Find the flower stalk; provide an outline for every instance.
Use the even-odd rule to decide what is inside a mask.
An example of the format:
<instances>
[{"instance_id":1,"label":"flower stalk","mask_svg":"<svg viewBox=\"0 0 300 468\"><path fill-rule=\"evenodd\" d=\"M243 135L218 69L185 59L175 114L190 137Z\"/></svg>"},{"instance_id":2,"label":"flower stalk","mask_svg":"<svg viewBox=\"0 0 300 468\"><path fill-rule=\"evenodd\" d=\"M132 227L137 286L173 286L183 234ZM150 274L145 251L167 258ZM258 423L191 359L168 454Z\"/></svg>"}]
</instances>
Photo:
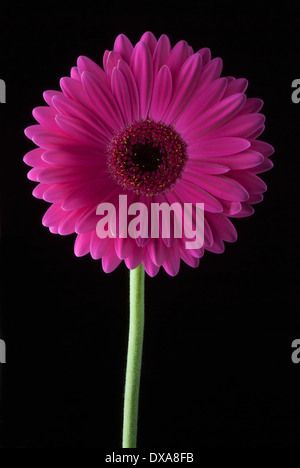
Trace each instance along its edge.
<instances>
[{"instance_id":1,"label":"flower stalk","mask_svg":"<svg viewBox=\"0 0 300 468\"><path fill-rule=\"evenodd\" d=\"M142 263L135 269L130 271L130 308L129 331L126 374L124 403L123 426L123 433L122 448L136 448L137 438L138 408L142 355L144 328L144 290L145 272Z\"/></svg>"}]
</instances>

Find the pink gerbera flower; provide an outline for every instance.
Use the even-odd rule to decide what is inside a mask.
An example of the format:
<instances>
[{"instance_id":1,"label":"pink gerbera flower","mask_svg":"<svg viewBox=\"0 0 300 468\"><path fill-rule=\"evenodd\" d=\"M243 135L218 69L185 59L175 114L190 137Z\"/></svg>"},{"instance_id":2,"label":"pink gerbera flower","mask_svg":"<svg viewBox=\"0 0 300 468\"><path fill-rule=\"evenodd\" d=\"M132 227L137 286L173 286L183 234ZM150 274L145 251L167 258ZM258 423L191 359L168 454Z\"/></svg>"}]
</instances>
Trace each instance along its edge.
<instances>
[{"instance_id":1,"label":"pink gerbera flower","mask_svg":"<svg viewBox=\"0 0 300 468\"><path fill-rule=\"evenodd\" d=\"M28 127L24 133L39 147L26 154L24 161L33 168L27 176L38 183L33 192L34 196L51 203L43 218L43 223L53 233L64 235L76 232L75 255L80 256L90 253L94 259L102 259L103 271L112 272L123 259L130 270L142 263L149 276L156 275L161 265L170 275L177 275L181 259L192 267L197 267L205 249L220 254L224 249L224 241L233 242L238 237L230 218L250 216L253 212L252 206L262 200L267 185L256 175L272 168L272 163L268 158L274 151L270 145L258 139L264 128L265 117L259 112L264 103L259 99L246 97L247 80L221 76L223 61L219 58L211 59L210 49L203 48L196 52L184 41L180 41L172 48L167 36L163 35L157 40L152 33L146 32L135 46L122 34L116 38L113 50L104 52L103 69L87 57L80 56L70 76L60 80L61 91L46 91L43 96L48 106L34 108L33 115L39 124ZM115 237L99 238L96 228L99 217L96 211L99 203L109 202L117 207L119 195L127 195L128 203L141 202L150 207L151 203L204 203L204 245L200 248L186 250L184 236L180 238L122 237L117 229Z\"/></svg>"}]
</instances>

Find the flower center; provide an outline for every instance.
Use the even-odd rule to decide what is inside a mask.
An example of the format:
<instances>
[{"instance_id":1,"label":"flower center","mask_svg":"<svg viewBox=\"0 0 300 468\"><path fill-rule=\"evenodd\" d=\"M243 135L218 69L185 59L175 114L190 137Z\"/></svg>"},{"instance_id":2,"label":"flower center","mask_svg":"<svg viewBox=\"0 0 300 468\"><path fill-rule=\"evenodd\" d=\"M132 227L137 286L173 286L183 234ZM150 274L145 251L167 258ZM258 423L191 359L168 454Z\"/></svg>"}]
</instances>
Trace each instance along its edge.
<instances>
[{"instance_id":1,"label":"flower center","mask_svg":"<svg viewBox=\"0 0 300 468\"><path fill-rule=\"evenodd\" d=\"M131 124L117 132L112 139L108 148L108 167L109 171L116 182L125 188L134 191L138 194L144 194L148 196L152 196L161 193L173 187L180 176L186 161L186 146L180 135L174 131L174 128L160 123L149 120L142 120Z\"/></svg>"}]
</instances>

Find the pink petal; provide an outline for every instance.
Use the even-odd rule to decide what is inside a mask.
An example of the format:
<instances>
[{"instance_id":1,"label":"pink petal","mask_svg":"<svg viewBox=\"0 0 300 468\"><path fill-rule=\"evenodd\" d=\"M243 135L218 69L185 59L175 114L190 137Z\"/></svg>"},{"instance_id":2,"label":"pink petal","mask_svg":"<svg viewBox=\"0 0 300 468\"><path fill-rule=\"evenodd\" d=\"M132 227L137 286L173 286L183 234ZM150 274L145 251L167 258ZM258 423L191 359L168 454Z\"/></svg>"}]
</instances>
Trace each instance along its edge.
<instances>
[{"instance_id":1,"label":"pink petal","mask_svg":"<svg viewBox=\"0 0 300 468\"><path fill-rule=\"evenodd\" d=\"M45 151L41 149L43 160L52 165L77 167L86 166L101 166L104 171L106 168L106 157L104 153L90 148L76 146L72 148L54 149Z\"/></svg>"},{"instance_id":2,"label":"pink petal","mask_svg":"<svg viewBox=\"0 0 300 468\"><path fill-rule=\"evenodd\" d=\"M218 157L213 157L210 159L219 163L222 163L227 166L232 170L239 170L246 169L260 165L264 161L264 157L259 153L250 150L246 150L238 154L236 154Z\"/></svg>"},{"instance_id":3,"label":"pink petal","mask_svg":"<svg viewBox=\"0 0 300 468\"><path fill-rule=\"evenodd\" d=\"M138 247L135 243L135 245L132 249L130 255L125 259L125 263L128 269L134 269L142 262L144 253L144 249L140 247Z\"/></svg>"},{"instance_id":4,"label":"pink petal","mask_svg":"<svg viewBox=\"0 0 300 468\"><path fill-rule=\"evenodd\" d=\"M217 128L211 135L212 137L229 136L233 136L237 137L246 138L253 134L257 129L259 131L265 120L265 117L261 114L252 113L254 114L238 115L221 127Z\"/></svg>"},{"instance_id":5,"label":"pink petal","mask_svg":"<svg viewBox=\"0 0 300 468\"><path fill-rule=\"evenodd\" d=\"M32 138L32 139L34 143L38 146L47 150L49 149L69 147L72 145L74 146L78 145L78 141L72 139L69 135L65 134L60 134L62 135L51 133L42 132L37 134Z\"/></svg>"},{"instance_id":6,"label":"pink petal","mask_svg":"<svg viewBox=\"0 0 300 468\"><path fill-rule=\"evenodd\" d=\"M97 205L95 205L90 208L86 208L82 209L82 213L78 216L76 221L75 228L74 228L76 233L81 234L88 232L92 230L96 230L96 226L98 221L99 221L99 217L96 213Z\"/></svg>"},{"instance_id":7,"label":"pink petal","mask_svg":"<svg viewBox=\"0 0 300 468\"><path fill-rule=\"evenodd\" d=\"M61 220L59 223L58 228L58 234L63 235L67 235L71 234L75 232L75 225L79 215L80 215L80 210L77 210L72 212L66 213L66 214Z\"/></svg>"},{"instance_id":8,"label":"pink petal","mask_svg":"<svg viewBox=\"0 0 300 468\"><path fill-rule=\"evenodd\" d=\"M92 258L96 260L101 258L105 253L111 249L113 244L114 240L108 237L104 239L99 238L96 232L97 231L92 231L91 239L90 244L90 251Z\"/></svg>"},{"instance_id":9,"label":"pink petal","mask_svg":"<svg viewBox=\"0 0 300 468\"><path fill-rule=\"evenodd\" d=\"M250 169L251 173L252 171L256 174L259 174L267 171L273 168L274 164L273 163L270 159L266 158L264 158L264 161L260 164Z\"/></svg>"},{"instance_id":10,"label":"pink petal","mask_svg":"<svg viewBox=\"0 0 300 468\"><path fill-rule=\"evenodd\" d=\"M33 115L36 120L41 124L41 126L51 131L59 131L59 129L56 123L55 118L55 117L57 113L53 108L44 106L42 106L33 109Z\"/></svg>"},{"instance_id":11,"label":"pink petal","mask_svg":"<svg viewBox=\"0 0 300 468\"><path fill-rule=\"evenodd\" d=\"M233 178L235 180L245 188L249 194L253 195L254 194L260 194L266 191L267 187L264 181L259 177L253 173L248 171L231 171L230 174Z\"/></svg>"},{"instance_id":12,"label":"pink petal","mask_svg":"<svg viewBox=\"0 0 300 468\"><path fill-rule=\"evenodd\" d=\"M248 84L248 82L246 79L242 78L236 79L234 78L233 80L228 83L226 90L223 97L224 98L231 95L239 93L244 93L247 88Z\"/></svg>"},{"instance_id":13,"label":"pink petal","mask_svg":"<svg viewBox=\"0 0 300 468\"><path fill-rule=\"evenodd\" d=\"M254 210L252 206L251 206L247 203L242 203L241 210L235 214L231 214L230 216L234 218L240 218L247 217L253 214L254 212Z\"/></svg>"},{"instance_id":14,"label":"pink petal","mask_svg":"<svg viewBox=\"0 0 300 468\"><path fill-rule=\"evenodd\" d=\"M154 75L155 77L162 66L167 64L171 49L170 41L168 37L169 36L163 35L158 39L156 47L153 54L153 69Z\"/></svg>"},{"instance_id":15,"label":"pink petal","mask_svg":"<svg viewBox=\"0 0 300 468\"><path fill-rule=\"evenodd\" d=\"M33 196L39 199L43 199L44 198L44 194L49 187L51 187L50 185L46 184L39 183L33 190L32 192Z\"/></svg>"},{"instance_id":16,"label":"pink petal","mask_svg":"<svg viewBox=\"0 0 300 468\"><path fill-rule=\"evenodd\" d=\"M163 262L163 267L168 274L172 276L176 276L179 271L180 265L180 257L179 250L176 242L173 247L169 248L166 249L166 259L164 263Z\"/></svg>"},{"instance_id":17,"label":"pink petal","mask_svg":"<svg viewBox=\"0 0 300 468\"><path fill-rule=\"evenodd\" d=\"M263 199L263 195L262 193L258 193L254 194L251 193L249 197L248 203L251 204L255 204L260 203Z\"/></svg>"},{"instance_id":18,"label":"pink petal","mask_svg":"<svg viewBox=\"0 0 300 468\"><path fill-rule=\"evenodd\" d=\"M188 249L182 248L180 250L180 256L181 258L185 263L193 268L195 268L199 266L200 260L199 258L192 256Z\"/></svg>"},{"instance_id":19,"label":"pink petal","mask_svg":"<svg viewBox=\"0 0 300 468\"><path fill-rule=\"evenodd\" d=\"M200 54L194 54L187 59L180 69L174 81L174 90L170 105L166 114L164 117L164 121L168 124L173 123L179 116L187 106L195 91L198 83L202 64L202 60Z\"/></svg>"},{"instance_id":20,"label":"pink petal","mask_svg":"<svg viewBox=\"0 0 300 468\"><path fill-rule=\"evenodd\" d=\"M84 210L82 214L78 218L75 228L76 233L82 233L87 232L94 229L94 231L99 220L99 215L96 214L98 203L89 208ZM119 191L119 187L116 186L114 191L109 191L106 195L101 198L101 203L107 202L114 203L112 204L117 207Z\"/></svg>"},{"instance_id":21,"label":"pink petal","mask_svg":"<svg viewBox=\"0 0 300 468\"><path fill-rule=\"evenodd\" d=\"M146 272L149 276L154 277L158 272L160 267L154 264L154 263L151 259L149 254L146 250L145 252L142 260L143 266Z\"/></svg>"},{"instance_id":22,"label":"pink petal","mask_svg":"<svg viewBox=\"0 0 300 468\"><path fill-rule=\"evenodd\" d=\"M238 202L234 202L225 200L221 200L221 202L223 206L223 214L227 215L225 216L230 216L235 215L241 211L242 207L242 203Z\"/></svg>"},{"instance_id":23,"label":"pink petal","mask_svg":"<svg viewBox=\"0 0 300 468\"><path fill-rule=\"evenodd\" d=\"M104 122L106 121L110 125L112 129L116 130L122 127L124 124L121 114L116 102L111 93L103 84L100 80L95 79L94 75L88 72L84 72L82 75L82 82L85 90L92 105L93 105L94 109Z\"/></svg>"},{"instance_id":24,"label":"pink petal","mask_svg":"<svg viewBox=\"0 0 300 468\"><path fill-rule=\"evenodd\" d=\"M67 211L70 211L75 209L79 209L86 206L91 205L97 204L101 202L107 192L112 190L115 186L111 178L109 178L104 174L102 179L94 181L93 182L84 184L77 188L64 200L62 204L62 208Z\"/></svg>"},{"instance_id":25,"label":"pink petal","mask_svg":"<svg viewBox=\"0 0 300 468\"><path fill-rule=\"evenodd\" d=\"M71 68L70 74L71 78L72 78L78 81L82 81L81 80L80 74L78 68L74 66L74 67Z\"/></svg>"},{"instance_id":26,"label":"pink petal","mask_svg":"<svg viewBox=\"0 0 300 468\"><path fill-rule=\"evenodd\" d=\"M249 141L251 145L251 149L258 152L262 154L266 157L271 156L274 152L274 147L269 144L265 142L258 140L254 140L250 139Z\"/></svg>"},{"instance_id":27,"label":"pink petal","mask_svg":"<svg viewBox=\"0 0 300 468\"><path fill-rule=\"evenodd\" d=\"M52 90L48 90L43 93L43 97L46 103L51 107L53 107L52 100L54 96L62 95L64 94L60 91Z\"/></svg>"},{"instance_id":28,"label":"pink petal","mask_svg":"<svg viewBox=\"0 0 300 468\"><path fill-rule=\"evenodd\" d=\"M38 182L39 181L38 176L39 178L39 173L41 172L41 168L39 167L34 167L36 168L32 168L27 174L27 178L32 181Z\"/></svg>"},{"instance_id":29,"label":"pink petal","mask_svg":"<svg viewBox=\"0 0 300 468\"><path fill-rule=\"evenodd\" d=\"M168 67L165 65L161 67L157 75L153 91L152 100L149 112L149 117L156 121L160 121L170 101L172 93L172 76L170 71Z\"/></svg>"},{"instance_id":30,"label":"pink petal","mask_svg":"<svg viewBox=\"0 0 300 468\"><path fill-rule=\"evenodd\" d=\"M117 255L120 259L124 259L128 257L131 254L133 246L137 244L136 243L135 241L129 237L125 238L118 238L114 239L114 243L115 251Z\"/></svg>"},{"instance_id":31,"label":"pink petal","mask_svg":"<svg viewBox=\"0 0 300 468\"><path fill-rule=\"evenodd\" d=\"M135 47L132 54L130 67L131 67L133 74L135 78L139 95L140 111L140 117L146 120L151 99L153 84L153 67L152 58L148 46L143 42L138 42Z\"/></svg>"},{"instance_id":32,"label":"pink petal","mask_svg":"<svg viewBox=\"0 0 300 468\"><path fill-rule=\"evenodd\" d=\"M129 123L133 122L133 118L131 104L130 95L126 81L122 73L118 68L114 68L111 78L112 93L119 107L123 117L124 122Z\"/></svg>"},{"instance_id":33,"label":"pink petal","mask_svg":"<svg viewBox=\"0 0 300 468\"><path fill-rule=\"evenodd\" d=\"M211 83L220 77L221 73L222 73L223 63L222 59L217 57L207 63L207 65L202 69L201 76L199 84L199 88L202 90L206 87Z\"/></svg>"},{"instance_id":34,"label":"pink petal","mask_svg":"<svg viewBox=\"0 0 300 468\"><path fill-rule=\"evenodd\" d=\"M225 200L234 201L245 201L249 199L249 195L245 188L235 180L223 175L219 175L217 176L205 174L205 176L198 174L197 175L191 174L185 174L184 176L186 180L198 185L209 193L216 197L219 197Z\"/></svg>"},{"instance_id":35,"label":"pink petal","mask_svg":"<svg viewBox=\"0 0 300 468\"><path fill-rule=\"evenodd\" d=\"M204 188L200 187L200 182L196 185L188 180L184 177L182 180L178 181L174 189L174 190L179 196L183 202L192 203L205 203L205 210L215 213L222 212L222 206L220 202Z\"/></svg>"},{"instance_id":36,"label":"pink petal","mask_svg":"<svg viewBox=\"0 0 300 468\"><path fill-rule=\"evenodd\" d=\"M245 105L241 112L241 114L243 114L256 113L260 111L263 106L263 102L261 99L255 98L247 98L246 104Z\"/></svg>"},{"instance_id":37,"label":"pink petal","mask_svg":"<svg viewBox=\"0 0 300 468\"><path fill-rule=\"evenodd\" d=\"M240 138L230 137L222 137L220 138L216 138L196 140L190 144L188 150L191 157L213 156L222 156L230 155L241 152L249 148L250 144L248 140Z\"/></svg>"},{"instance_id":38,"label":"pink petal","mask_svg":"<svg viewBox=\"0 0 300 468\"><path fill-rule=\"evenodd\" d=\"M157 42L157 41L153 33L148 31L144 33L141 38L140 41L144 42L148 47L151 54L152 55L153 55Z\"/></svg>"},{"instance_id":39,"label":"pink petal","mask_svg":"<svg viewBox=\"0 0 300 468\"><path fill-rule=\"evenodd\" d=\"M56 121L58 125L65 133L81 143L86 145L87 147L94 148L100 151L105 151L107 146L107 141L103 134L98 131L93 127L85 122L76 118L60 114L56 115Z\"/></svg>"},{"instance_id":40,"label":"pink petal","mask_svg":"<svg viewBox=\"0 0 300 468\"><path fill-rule=\"evenodd\" d=\"M85 56L79 56L77 60L77 64L80 75L81 75L86 71L92 73L95 77L98 80L108 87L109 87L109 80L106 74L101 67L92 60L89 58Z\"/></svg>"},{"instance_id":41,"label":"pink petal","mask_svg":"<svg viewBox=\"0 0 300 468\"><path fill-rule=\"evenodd\" d=\"M48 165L43 161L42 156L44 152L45 151L41 148L35 148L27 153L24 157L23 160L26 164L32 167L45 167Z\"/></svg>"},{"instance_id":42,"label":"pink petal","mask_svg":"<svg viewBox=\"0 0 300 468\"><path fill-rule=\"evenodd\" d=\"M109 251L104 254L102 258L102 267L105 273L109 273L116 269L119 264L123 261L119 258L115 252L113 247L111 247Z\"/></svg>"},{"instance_id":43,"label":"pink petal","mask_svg":"<svg viewBox=\"0 0 300 468\"><path fill-rule=\"evenodd\" d=\"M97 179L98 180L103 177L103 171L93 167L79 170L75 167L48 167L40 171L38 178L39 182L50 184L67 184L76 182L83 183Z\"/></svg>"},{"instance_id":44,"label":"pink petal","mask_svg":"<svg viewBox=\"0 0 300 468\"><path fill-rule=\"evenodd\" d=\"M228 217L223 214L219 214L212 217L209 213L207 216L209 222L215 239L216 239L216 236L227 242L235 242L237 239L237 233L235 228L231 222Z\"/></svg>"},{"instance_id":45,"label":"pink petal","mask_svg":"<svg viewBox=\"0 0 300 468\"><path fill-rule=\"evenodd\" d=\"M189 127L194 121L196 119L203 114L203 112L219 102L223 95L227 85L227 80L224 78L220 78L209 85L205 93L197 92L192 101L187 107L185 111L176 123L176 128L178 129L179 133L183 133L185 129Z\"/></svg>"},{"instance_id":46,"label":"pink petal","mask_svg":"<svg viewBox=\"0 0 300 468\"><path fill-rule=\"evenodd\" d=\"M46 190L43 197L45 201L52 203L59 202L61 203L70 193L70 192L74 190L74 186L70 184L61 185L59 184L53 184L50 186L48 185L49 188Z\"/></svg>"},{"instance_id":47,"label":"pink petal","mask_svg":"<svg viewBox=\"0 0 300 468\"><path fill-rule=\"evenodd\" d=\"M105 61L104 64L105 72L110 79L114 68L116 68L121 57L118 53L114 51L109 51Z\"/></svg>"},{"instance_id":48,"label":"pink petal","mask_svg":"<svg viewBox=\"0 0 300 468\"><path fill-rule=\"evenodd\" d=\"M86 94L83 88L82 83L76 80L69 77L64 77L60 79L60 86L62 90L64 95L69 98L80 103L84 106L89 108L89 102L87 98Z\"/></svg>"},{"instance_id":49,"label":"pink petal","mask_svg":"<svg viewBox=\"0 0 300 468\"><path fill-rule=\"evenodd\" d=\"M74 252L77 257L80 257L85 255L89 253L90 249L90 244L92 233L92 231L84 234L78 234L75 241L74 248Z\"/></svg>"},{"instance_id":50,"label":"pink petal","mask_svg":"<svg viewBox=\"0 0 300 468\"><path fill-rule=\"evenodd\" d=\"M165 244L162 239L158 238L151 239L151 242L149 243L148 250L150 256L155 265L160 266L163 264L166 259L166 252L167 246L166 248Z\"/></svg>"},{"instance_id":51,"label":"pink petal","mask_svg":"<svg viewBox=\"0 0 300 468\"><path fill-rule=\"evenodd\" d=\"M74 118L77 118L84 121L89 124L94 128L100 133L102 134L107 142L111 139L112 135L107 126L101 122L97 116L86 107L78 102L72 100L61 94L53 97L52 101L55 108L58 112Z\"/></svg>"},{"instance_id":52,"label":"pink petal","mask_svg":"<svg viewBox=\"0 0 300 468\"><path fill-rule=\"evenodd\" d=\"M132 120L134 121L139 119L139 97L136 83L132 72L130 68L124 60L120 60L118 64L118 68L122 73L125 79L130 98L131 106L131 110Z\"/></svg>"},{"instance_id":53,"label":"pink petal","mask_svg":"<svg viewBox=\"0 0 300 468\"><path fill-rule=\"evenodd\" d=\"M190 52L189 47L186 41L182 40L178 42L177 42L171 51L168 59L167 64L174 78L176 76L176 74L183 64L188 58L190 56Z\"/></svg>"},{"instance_id":54,"label":"pink petal","mask_svg":"<svg viewBox=\"0 0 300 468\"><path fill-rule=\"evenodd\" d=\"M202 59L202 63L203 67L211 60L211 52L209 48L201 48L200 50L196 52L196 53L200 55Z\"/></svg>"},{"instance_id":55,"label":"pink petal","mask_svg":"<svg viewBox=\"0 0 300 468\"><path fill-rule=\"evenodd\" d=\"M183 132L183 136L192 142L192 140L199 136L212 130L220 127L225 124L228 120L232 119L234 115L238 113L245 103L246 99L245 95L241 94L237 94L232 96L227 97L204 112ZM238 134L233 136L243 136Z\"/></svg>"},{"instance_id":56,"label":"pink petal","mask_svg":"<svg viewBox=\"0 0 300 468\"><path fill-rule=\"evenodd\" d=\"M61 137L66 138L66 136L61 129L57 126L57 132L54 133L50 131L48 131L40 125L39 124L35 124L25 128L24 132L27 138L28 138L35 142L35 139L41 135L47 134L50 135L54 135L54 137L58 137L59 138ZM58 133L58 135L55 134Z\"/></svg>"},{"instance_id":57,"label":"pink petal","mask_svg":"<svg viewBox=\"0 0 300 468\"><path fill-rule=\"evenodd\" d=\"M61 209L60 203L57 203L50 206L45 213L42 219L42 224L47 227L53 226L54 225L58 225L59 221L67 214Z\"/></svg>"},{"instance_id":58,"label":"pink petal","mask_svg":"<svg viewBox=\"0 0 300 468\"><path fill-rule=\"evenodd\" d=\"M194 158L195 159L189 159L186 164L185 167L185 173L189 173L216 174L221 174L225 173L229 171L229 168L224 165L212 162L206 162L200 161Z\"/></svg>"},{"instance_id":59,"label":"pink petal","mask_svg":"<svg viewBox=\"0 0 300 468\"><path fill-rule=\"evenodd\" d=\"M133 50L133 46L129 39L123 34L119 34L115 40L114 45L114 51L118 53L127 63L128 64L130 64L131 57Z\"/></svg>"}]
</instances>

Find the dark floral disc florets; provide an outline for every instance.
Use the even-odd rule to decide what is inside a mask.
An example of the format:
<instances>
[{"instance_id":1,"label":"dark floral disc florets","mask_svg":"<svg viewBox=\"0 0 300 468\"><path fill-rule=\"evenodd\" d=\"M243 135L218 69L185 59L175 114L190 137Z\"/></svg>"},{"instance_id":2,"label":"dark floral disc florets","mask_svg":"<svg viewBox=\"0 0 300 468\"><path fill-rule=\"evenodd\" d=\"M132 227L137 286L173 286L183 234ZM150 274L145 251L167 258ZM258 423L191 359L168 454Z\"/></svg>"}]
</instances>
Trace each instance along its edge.
<instances>
[{"instance_id":1,"label":"dark floral disc florets","mask_svg":"<svg viewBox=\"0 0 300 468\"><path fill-rule=\"evenodd\" d=\"M168 189L172 188L180 176L186 161L186 146L180 135L171 127L161 123L150 120L142 120L129 125L117 132L112 139L108 148L108 167L110 173L117 183L125 188L140 194L151 196L164 192Z\"/></svg>"}]
</instances>

